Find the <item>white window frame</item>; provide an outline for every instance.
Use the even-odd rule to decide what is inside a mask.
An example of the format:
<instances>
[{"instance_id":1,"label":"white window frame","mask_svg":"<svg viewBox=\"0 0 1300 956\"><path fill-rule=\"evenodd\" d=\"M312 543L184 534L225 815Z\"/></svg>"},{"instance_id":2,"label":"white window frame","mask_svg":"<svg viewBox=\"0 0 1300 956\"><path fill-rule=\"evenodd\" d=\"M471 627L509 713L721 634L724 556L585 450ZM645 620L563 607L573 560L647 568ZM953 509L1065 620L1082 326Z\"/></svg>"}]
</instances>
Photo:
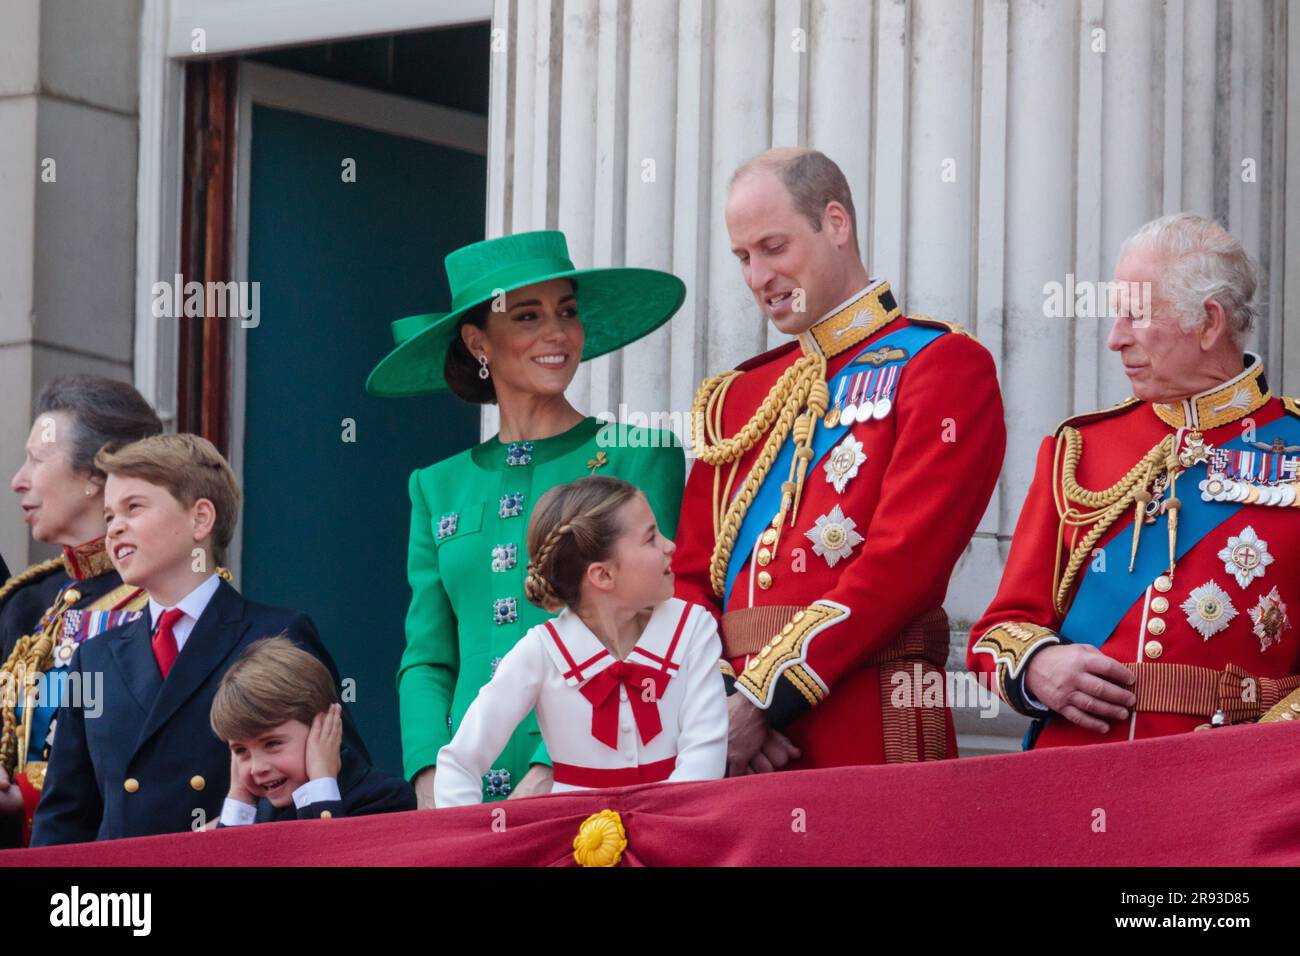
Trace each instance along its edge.
<instances>
[{"instance_id":1,"label":"white window frame","mask_svg":"<svg viewBox=\"0 0 1300 956\"><path fill-rule=\"evenodd\" d=\"M170 0L170 22L166 35L166 49L169 57L195 56L196 30L202 30L203 55L222 55L306 43L462 25L491 19L493 0L298 0Z\"/></svg>"}]
</instances>

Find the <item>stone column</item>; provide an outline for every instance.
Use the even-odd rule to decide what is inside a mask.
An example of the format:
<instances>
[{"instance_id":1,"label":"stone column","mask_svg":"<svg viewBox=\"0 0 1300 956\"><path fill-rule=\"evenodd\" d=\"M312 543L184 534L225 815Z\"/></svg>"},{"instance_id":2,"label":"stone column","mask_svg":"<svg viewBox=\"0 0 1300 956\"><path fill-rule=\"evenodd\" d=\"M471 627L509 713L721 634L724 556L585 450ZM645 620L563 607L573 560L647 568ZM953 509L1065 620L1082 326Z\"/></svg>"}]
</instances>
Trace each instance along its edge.
<instances>
[{"instance_id":1,"label":"stone column","mask_svg":"<svg viewBox=\"0 0 1300 956\"><path fill-rule=\"evenodd\" d=\"M954 625L953 665L961 666L968 627L990 601L1030 478L1037 444L1067 415L1115 403L1127 395L1126 381L1105 344L1107 320L1046 315L1044 284L1108 280L1122 239L1150 218L1184 209L1214 215L1260 260L1265 309L1256 338L1275 386L1300 392L1300 348L1282 334L1286 292L1300 296L1300 255L1284 270L1283 250L1300 228L1285 212L1286 126L1300 136L1300 112L1287 94L1287 39L1295 3L1198 0L977 0L497 0L494 23L509 40L493 60L494 137L490 149L490 234L551 227L565 229L579 265L622 264L670 268L688 282L688 302L667 329L578 373L571 396L587 412L686 413L697 381L782 340L760 317L729 249L722 213L729 178L739 163L770 145L804 144L824 150L842 166L855 193L862 247L872 272L890 280L905 310L963 323L989 348L998 364L1008 416L1008 453L998 491L950 586L946 604ZM965 723L974 750L1011 746L1002 722Z\"/></svg>"},{"instance_id":2,"label":"stone column","mask_svg":"<svg viewBox=\"0 0 1300 956\"><path fill-rule=\"evenodd\" d=\"M0 475L6 483L20 464L33 413L33 402L45 383L58 374L86 371L131 381L133 356L134 273L140 0L104 0L90 4L73 0L6 0L0 43L0 243L0 383L5 401L0 406ZM0 550L14 572L54 551L32 543L11 496L6 491L0 512Z\"/></svg>"}]
</instances>

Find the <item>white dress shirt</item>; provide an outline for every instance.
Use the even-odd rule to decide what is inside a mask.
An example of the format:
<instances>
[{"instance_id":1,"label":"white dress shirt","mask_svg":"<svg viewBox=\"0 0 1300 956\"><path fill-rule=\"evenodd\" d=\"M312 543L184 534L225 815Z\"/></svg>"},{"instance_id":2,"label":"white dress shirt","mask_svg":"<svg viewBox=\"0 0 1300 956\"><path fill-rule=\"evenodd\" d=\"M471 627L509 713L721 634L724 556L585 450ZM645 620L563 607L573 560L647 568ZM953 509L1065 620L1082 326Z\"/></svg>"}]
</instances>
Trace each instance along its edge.
<instances>
[{"instance_id":1,"label":"white dress shirt","mask_svg":"<svg viewBox=\"0 0 1300 956\"><path fill-rule=\"evenodd\" d=\"M293 801L296 808L300 810L314 803L323 801L328 802L341 800L337 779L333 777L325 777L308 781L293 791ZM224 801L219 822L226 827L254 824L256 815L256 805L246 803L227 797Z\"/></svg>"},{"instance_id":2,"label":"white dress shirt","mask_svg":"<svg viewBox=\"0 0 1300 956\"><path fill-rule=\"evenodd\" d=\"M198 619L204 611L220 585L220 579L214 572L173 607L182 611L184 616L173 625L173 632L177 645L178 654L183 648ZM159 604L151 595L149 601L151 635L156 634L162 612L173 609Z\"/></svg>"},{"instance_id":3,"label":"white dress shirt","mask_svg":"<svg viewBox=\"0 0 1300 956\"><path fill-rule=\"evenodd\" d=\"M728 724L726 695L719 665L722 649L715 620L706 609L672 598L657 607L627 661L664 670L668 678L657 703L661 730L647 742L642 740L625 687L618 687L617 747L611 747L592 736L593 705L579 689L616 660L577 615L567 608L550 622L531 628L501 661L492 680L481 688L452 740L437 754L434 793L436 807L476 804L482 801L482 778L527 713L535 707L544 741L552 761L598 772L625 771L675 759L668 781L720 779L725 773ZM551 792L585 789L555 781Z\"/></svg>"}]
</instances>

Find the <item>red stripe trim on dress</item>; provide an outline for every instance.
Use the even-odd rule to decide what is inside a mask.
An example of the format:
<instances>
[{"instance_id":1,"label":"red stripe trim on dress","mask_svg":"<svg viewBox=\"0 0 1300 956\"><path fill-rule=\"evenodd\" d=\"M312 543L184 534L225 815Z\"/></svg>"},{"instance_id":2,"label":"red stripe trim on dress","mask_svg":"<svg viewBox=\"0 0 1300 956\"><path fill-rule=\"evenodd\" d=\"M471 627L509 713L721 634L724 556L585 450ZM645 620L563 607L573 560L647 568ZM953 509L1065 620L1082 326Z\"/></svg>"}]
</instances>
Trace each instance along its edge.
<instances>
[{"instance_id":1,"label":"red stripe trim on dress","mask_svg":"<svg viewBox=\"0 0 1300 956\"><path fill-rule=\"evenodd\" d=\"M691 609L691 604L685 604L682 614L677 626L665 657L666 661L671 661L674 652L682 633Z\"/></svg>"},{"instance_id":2,"label":"red stripe trim on dress","mask_svg":"<svg viewBox=\"0 0 1300 956\"><path fill-rule=\"evenodd\" d=\"M666 781L676 767L676 755L659 761L635 767L621 768L592 768L553 762L553 780L558 783L596 789Z\"/></svg>"},{"instance_id":3,"label":"red stripe trim on dress","mask_svg":"<svg viewBox=\"0 0 1300 956\"><path fill-rule=\"evenodd\" d=\"M603 650L581 664L576 663L559 636L552 623L548 621L545 625L557 647L560 651L570 669L563 677L566 681L572 676L580 681L584 678L582 671L608 654L608 650Z\"/></svg>"},{"instance_id":4,"label":"red stripe trim on dress","mask_svg":"<svg viewBox=\"0 0 1300 956\"><path fill-rule=\"evenodd\" d=\"M657 655L638 647L633 648L633 653L638 653L661 665L661 670L666 671L674 669L680 669L680 665L672 661L673 652L678 643L692 606L688 602L684 608L665 656L661 658Z\"/></svg>"},{"instance_id":5,"label":"red stripe trim on dress","mask_svg":"<svg viewBox=\"0 0 1300 956\"><path fill-rule=\"evenodd\" d=\"M577 672L576 676L580 679L584 679L583 671L609 654L608 650L602 650L585 661L579 664L575 665Z\"/></svg>"}]
</instances>

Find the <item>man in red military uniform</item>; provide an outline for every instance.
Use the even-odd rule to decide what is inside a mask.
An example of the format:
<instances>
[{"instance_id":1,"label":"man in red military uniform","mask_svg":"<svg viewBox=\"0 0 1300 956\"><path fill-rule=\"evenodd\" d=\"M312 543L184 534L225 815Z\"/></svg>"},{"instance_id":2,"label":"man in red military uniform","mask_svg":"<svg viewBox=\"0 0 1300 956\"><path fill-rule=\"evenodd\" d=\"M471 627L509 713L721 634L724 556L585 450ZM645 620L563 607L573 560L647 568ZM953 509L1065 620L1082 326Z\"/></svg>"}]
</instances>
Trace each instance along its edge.
<instances>
[{"instance_id":1,"label":"man in red military uniform","mask_svg":"<svg viewBox=\"0 0 1300 956\"><path fill-rule=\"evenodd\" d=\"M1037 718L1027 745L1036 747L1130 740L1255 719L1300 685L1300 643L1291 617L1300 609L1300 456L1300 409L1293 399L1271 396L1259 356L1241 350L1253 320L1254 267L1237 241L1212 222L1185 214L1151 222L1126 242L1115 270L1116 289L1124 289L1107 345L1121 357L1136 396L1117 407L1068 419L1042 445L997 596L973 631L968 664L996 674L1001 695L1018 711Z\"/></svg>"},{"instance_id":2,"label":"man in red military uniform","mask_svg":"<svg viewBox=\"0 0 1300 956\"><path fill-rule=\"evenodd\" d=\"M720 619L731 724L728 760L729 773L935 759L956 755L952 722L941 691L949 634L942 603L950 575L987 505L1004 457L1005 427L994 365L987 350L949 324L902 314L885 282L869 278L857 249L852 198L840 168L812 150L781 149L762 154L735 174L726 210L727 227L742 272L763 313L794 341L703 382L692 410L695 462L686 487L674 561L678 597L707 606Z\"/></svg>"}]
</instances>

